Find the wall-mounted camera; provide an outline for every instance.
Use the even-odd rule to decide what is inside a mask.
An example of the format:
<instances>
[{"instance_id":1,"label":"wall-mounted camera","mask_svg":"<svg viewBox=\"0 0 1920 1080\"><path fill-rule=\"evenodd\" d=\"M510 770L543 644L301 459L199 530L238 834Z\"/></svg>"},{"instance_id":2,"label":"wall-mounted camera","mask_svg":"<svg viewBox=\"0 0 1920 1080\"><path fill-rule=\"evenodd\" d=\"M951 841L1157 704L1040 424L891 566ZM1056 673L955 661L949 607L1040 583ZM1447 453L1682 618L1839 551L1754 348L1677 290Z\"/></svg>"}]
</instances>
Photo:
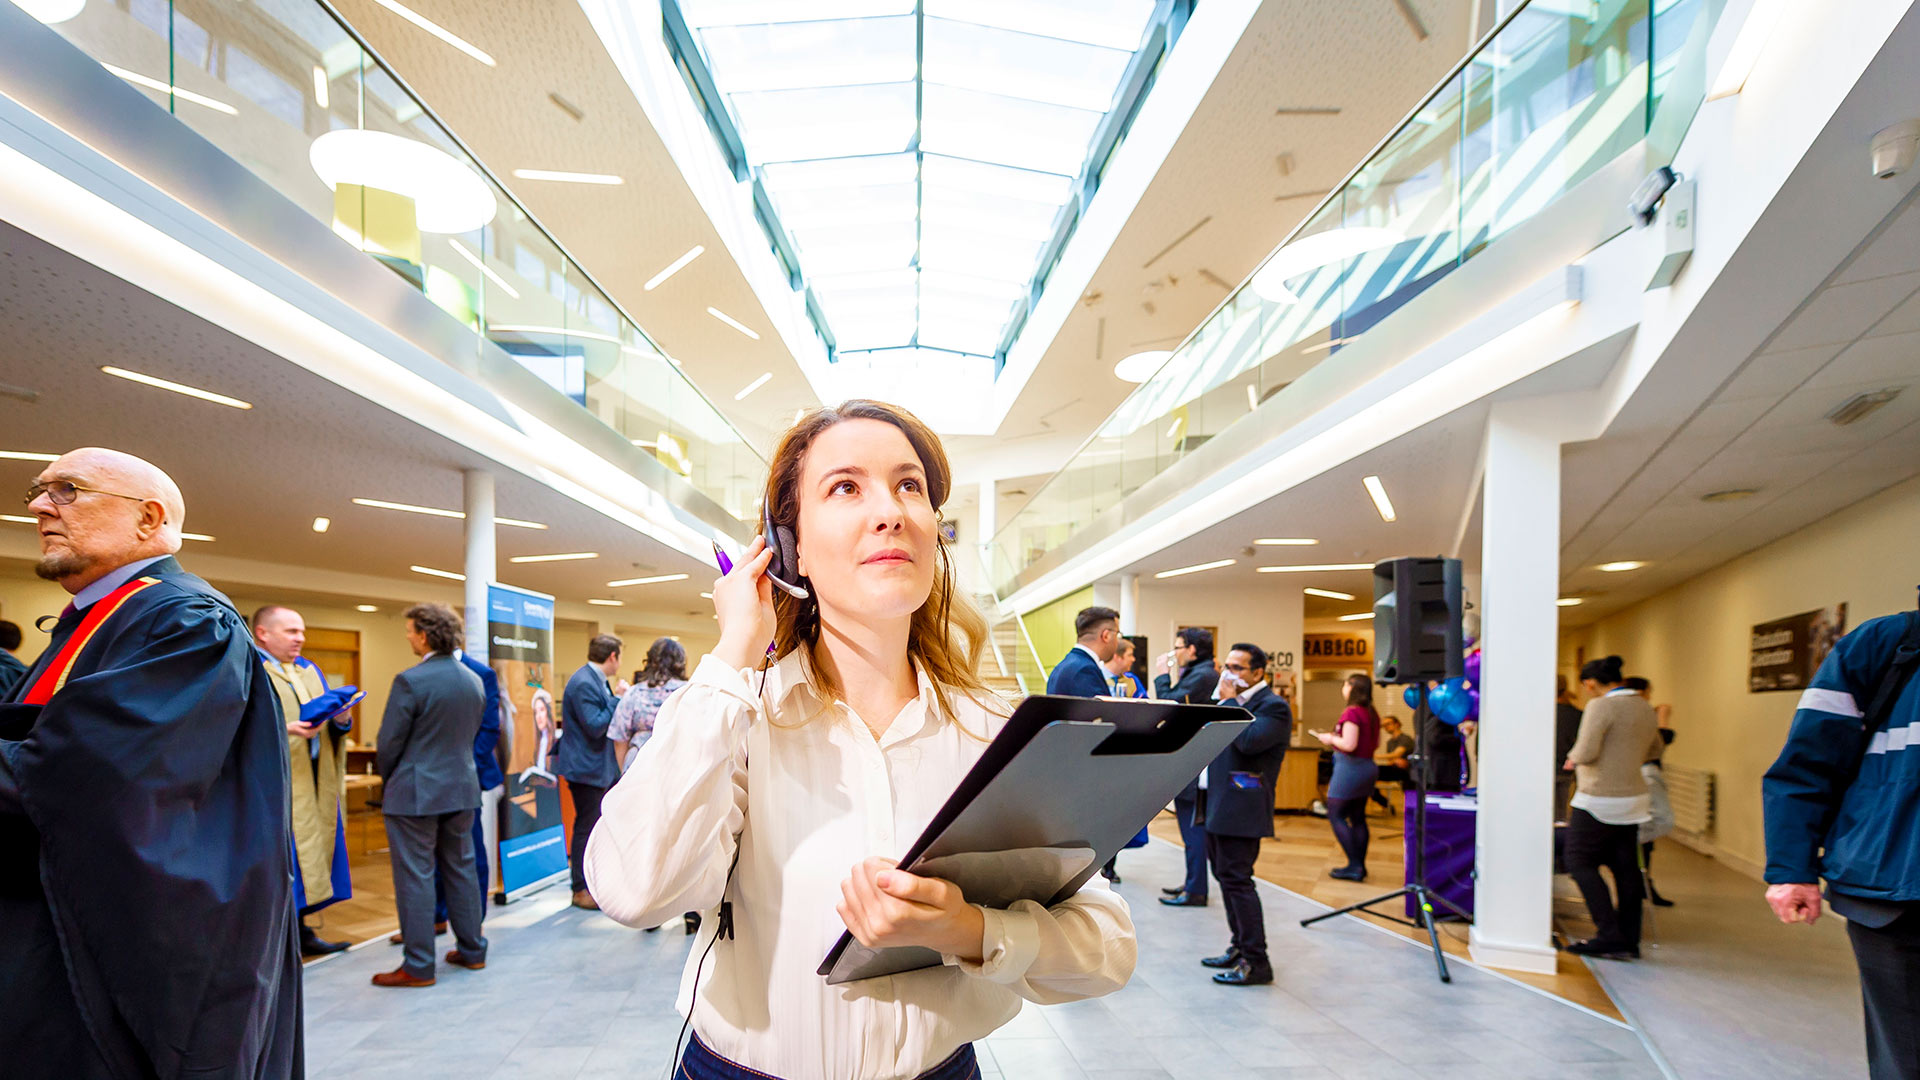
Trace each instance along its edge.
<instances>
[{"instance_id":1,"label":"wall-mounted camera","mask_svg":"<svg viewBox=\"0 0 1920 1080\"><path fill-rule=\"evenodd\" d=\"M1653 172L1638 186L1629 203L1629 208L1638 223L1643 226L1652 224L1657 214L1661 201L1680 179L1670 167L1662 166Z\"/></svg>"}]
</instances>

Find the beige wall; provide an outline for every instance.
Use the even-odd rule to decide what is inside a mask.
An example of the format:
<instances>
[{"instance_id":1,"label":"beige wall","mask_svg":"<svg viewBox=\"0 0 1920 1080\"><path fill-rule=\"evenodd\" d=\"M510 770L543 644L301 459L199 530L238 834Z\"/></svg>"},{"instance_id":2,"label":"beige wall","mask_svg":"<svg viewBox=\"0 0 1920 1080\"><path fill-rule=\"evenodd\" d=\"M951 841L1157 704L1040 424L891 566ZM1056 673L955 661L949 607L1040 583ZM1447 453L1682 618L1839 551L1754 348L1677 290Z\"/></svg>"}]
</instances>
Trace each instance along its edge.
<instances>
[{"instance_id":1,"label":"beige wall","mask_svg":"<svg viewBox=\"0 0 1920 1080\"><path fill-rule=\"evenodd\" d=\"M1920 478L1898 486L1587 627L1562 632L1561 667L1572 675L1576 648L1584 646L1587 659L1618 653L1626 660L1626 671L1652 680L1655 701L1673 704L1676 739L1667 756L1671 763L1714 772L1718 783L1715 841L1723 860L1752 875L1765 861L1759 782L1781 747L1799 696L1791 692L1749 693L1746 688L1749 634L1756 623L1843 602L1849 605L1849 624L1913 607L1920 570Z\"/></svg>"}]
</instances>

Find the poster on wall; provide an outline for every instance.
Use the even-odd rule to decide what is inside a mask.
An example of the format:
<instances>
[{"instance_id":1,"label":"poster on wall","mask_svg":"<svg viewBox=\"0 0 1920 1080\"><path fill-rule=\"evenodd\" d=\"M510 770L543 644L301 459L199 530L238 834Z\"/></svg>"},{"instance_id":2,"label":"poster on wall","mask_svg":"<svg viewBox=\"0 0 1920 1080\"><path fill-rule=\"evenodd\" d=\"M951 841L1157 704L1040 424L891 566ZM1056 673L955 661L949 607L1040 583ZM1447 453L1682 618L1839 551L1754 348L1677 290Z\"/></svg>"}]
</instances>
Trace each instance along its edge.
<instances>
[{"instance_id":1,"label":"poster on wall","mask_svg":"<svg viewBox=\"0 0 1920 1080\"><path fill-rule=\"evenodd\" d=\"M1753 626L1750 642L1749 692L1798 691L1805 689L1834 645L1846 631L1847 604L1841 604L1802 613Z\"/></svg>"},{"instance_id":2,"label":"poster on wall","mask_svg":"<svg viewBox=\"0 0 1920 1080\"><path fill-rule=\"evenodd\" d=\"M500 893L506 900L566 876L568 869L559 790L548 759L554 727L553 670L553 597L508 586L489 584L488 631L490 663L499 679L507 717L501 732L506 768L506 791L501 803L499 830Z\"/></svg>"}]
</instances>

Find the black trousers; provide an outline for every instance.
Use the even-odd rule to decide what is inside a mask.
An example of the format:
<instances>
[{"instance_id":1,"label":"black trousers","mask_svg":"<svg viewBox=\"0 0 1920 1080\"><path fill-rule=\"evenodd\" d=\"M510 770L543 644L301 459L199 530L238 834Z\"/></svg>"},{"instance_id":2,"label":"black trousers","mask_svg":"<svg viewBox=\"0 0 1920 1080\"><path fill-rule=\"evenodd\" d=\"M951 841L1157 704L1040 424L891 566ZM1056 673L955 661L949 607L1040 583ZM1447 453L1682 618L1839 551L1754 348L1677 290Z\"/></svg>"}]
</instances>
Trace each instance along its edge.
<instances>
[{"instance_id":1,"label":"black trousers","mask_svg":"<svg viewBox=\"0 0 1920 1080\"><path fill-rule=\"evenodd\" d=\"M1920 1030L1915 1027L1915 1017L1920 1015L1920 907L1916 907L1882 928L1870 928L1858 922L1848 921L1848 931L1861 976L1870 1080L1920 1080Z\"/></svg>"},{"instance_id":2,"label":"black trousers","mask_svg":"<svg viewBox=\"0 0 1920 1080\"><path fill-rule=\"evenodd\" d=\"M1260 845L1260 838L1216 835L1210 832L1206 836L1206 853L1222 895L1231 934L1231 946L1259 972L1270 971L1263 912L1254 883L1253 871Z\"/></svg>"},{"instance_id":3,"label":"black trousers","mask_svg":"<svg viewBox=\"0 0 1920 1080\"><path fill-rule=\"evenodd\" d=\"M1186 879L1182 887L1190 898L1205 900L1208 895L1207 863L1209 837L1204 827L1195 822L1197 804L1195 800L1176 797L1174 801L1175 812L1184 847Z\"/></svg>"},{"instance_id":4,"label":"black trousers","mask_svg":"<svg viewBox=\"0 0 1920 1080\"><path fill-rule=\"evenodd\" d=\"M1566 829L1563 857L1566 869L1579 887L1596 928L1596 939L1604 943L1637 948L1640 940L1644 891L1638 860L1638 825L1612 825L1603 823L1583 809L1571 809ZM1602 866L1610 870L1618 897L1617 905L1599 871Z\"/></svg>"},{"instance_id":5,"label":"black trousers","mask_svg":"<svg viewBox=\"0 0 1920 1080\"><path fill-rule=\"evenodd\" d=\"M585 854L590 836L601 815L601 803L607 791L607 787L577 783L569 779L567 783L574 809L574 820L569 852L572 890L579 892L587 890L584 867Z\"/></svg>"}]
</instances>

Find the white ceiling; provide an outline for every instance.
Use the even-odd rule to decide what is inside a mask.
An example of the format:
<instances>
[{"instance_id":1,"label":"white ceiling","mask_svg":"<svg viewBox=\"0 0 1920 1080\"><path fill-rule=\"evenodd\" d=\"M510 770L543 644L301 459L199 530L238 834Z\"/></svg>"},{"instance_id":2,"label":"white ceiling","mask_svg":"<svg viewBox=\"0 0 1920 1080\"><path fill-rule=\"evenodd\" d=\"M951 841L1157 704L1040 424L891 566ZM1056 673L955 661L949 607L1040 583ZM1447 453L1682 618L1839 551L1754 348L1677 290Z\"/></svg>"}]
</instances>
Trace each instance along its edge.
<instances>
[{"instance_id":1,"label":"white ceiling","mask_svg":"<svg viewBox=\"0 0 1920 1080\"><path fill-rule=\"evenodd\" d=\"M648 626L648 619L710 617L711 605L696 595L709 587L715 572L540 484L414 424L6 224L0 228L0 382L30 388L41 395L33 404L0 395L0 449L54 454L83 445L107 446L146 457L174 476L187 497L189 531L213 535L213 543L189 542L182 556L190 569L196 552L443 586L408 569L413 563L459 572L464 558L463 523L457 520L355 506L354 496L459 510L466 468L486 468L496 476L496 514L546 523L549 529L497 528L501 580L579 604L592 596L624 599L628 606L607 609L609 621ZM110 377L98 369L110 364L226 394L254 404L243 412ZM0 459L0 491L22 492L43 464ZM510 564L511 555L596 550L598 559L548 564ZM608 590L609 579L687 572L686 581ZM31 525L0 522L0 529L31 536ZM325 535L310 528L316 515L333 519Z\"/></svg>"},{"instance_id":2,"label":"white ceiling","mask_svg":"<svg viewBox=\"0 0 1920 1080\"><path fill-rule=\"evenodd\" d=\"M1193 328L1465 53L1471 32L1472 0L1348 0L1307 4L1266 0L1124 229L996 436L950 439L957 472L972 473L968 460L1020 439L1032 458L1013 473L1054 468L1133 388L1110 374L1114 362L1138 349L1171 347ZM498 57L498 67L484 67L399 19L372 0L338 0L343 14L499 176L521 167L620 174L622 187L594 187L510 180L512 189L753 440L765 448L799 408L817 403L799 366L769 328L769 318L577 4L520 2L476 5L449 0L415 0L410 6ZM707 252L653 292L643 282L697 243ZM761 330L752 342L705 313L712 304ZM774 378L741 404L731 395L765 370ZM556 93L583 112L577 121L550 100ZM1278 112L1337 108L1337 113ZM1417 37L1409 10L1427 36Z\"/></svg>"}]
</instances>

